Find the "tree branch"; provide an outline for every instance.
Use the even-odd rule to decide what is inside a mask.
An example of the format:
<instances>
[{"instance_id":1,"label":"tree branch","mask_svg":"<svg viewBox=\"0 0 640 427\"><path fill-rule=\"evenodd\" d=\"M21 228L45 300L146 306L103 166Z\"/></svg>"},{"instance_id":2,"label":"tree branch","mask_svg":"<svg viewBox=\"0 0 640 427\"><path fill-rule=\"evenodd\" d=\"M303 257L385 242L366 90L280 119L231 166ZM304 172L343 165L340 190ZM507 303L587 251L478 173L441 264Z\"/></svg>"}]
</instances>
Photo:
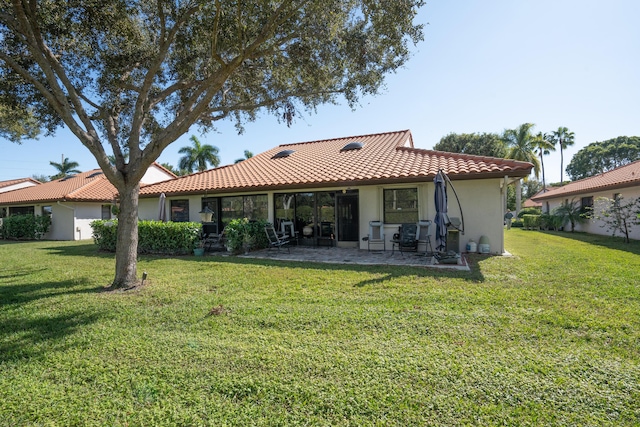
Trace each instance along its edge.
<instances>
[{"instance_id":1,"label":"tree branch","mask_svg":"<svg viewBox=\"0 0 640 427\"><path fill-rule=\"evenodd\" d=\"M160 44L160 48L154 60L148 69L139 92L138 99L135 105L134 110L129 143L128 142L130 158L136 159L140 152L140 136L142 128L146 119L146 115L149 105L149 94L152 88L155 77L165 60L171 46L179 30L187 21L201 6L197 5L186 10L184 14L177 20ZM164 33L166 30L163 25L161 32Z\"/></svg>"}]
</instances>

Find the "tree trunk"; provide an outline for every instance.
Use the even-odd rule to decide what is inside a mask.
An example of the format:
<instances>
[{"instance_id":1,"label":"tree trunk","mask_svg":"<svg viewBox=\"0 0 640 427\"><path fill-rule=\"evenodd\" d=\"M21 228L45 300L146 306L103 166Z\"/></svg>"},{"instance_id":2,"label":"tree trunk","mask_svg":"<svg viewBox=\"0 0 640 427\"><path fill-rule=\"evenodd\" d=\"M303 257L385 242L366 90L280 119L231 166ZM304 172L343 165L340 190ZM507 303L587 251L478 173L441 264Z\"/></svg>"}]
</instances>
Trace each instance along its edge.
<instances>
[{"instance_id":1,"label":"tree trunk","mask_svg":"<svg viewBox=\"0 0 640 427\"><path fill-rule=\"evenodd\" d=\"M560 179L561 177L560 183L562 186L563 182L563 155L562 142L560 142L560 146L561 164L561 172Z\"/></svg>"},{"instance_id":2,"label":"tree trunk","mask_svg":"<svg viewBox=\"0 0 640 427\"><path fill-rule=\"evenodd\" d=\"M127 288L137 285L137 259L138 237L138 207L139 183L133 184L125 183L125 186L119 191L120 203L120 209L118 217L118 224L116 250L116 272L114 280L112 284L112 288Z\"/></svg>"},{"instance_id":3,"label":"tree trunk","mask_svg":"<svg viewBox=\"0 0 640 427\"><path fill-rule=\"evenodd\" d=\"M521 196L522 195L521 178L516 181L516 209L516 218L520 212L521 208L521 201L522 203Z\"/></svg>"},{"instance_id":4,"label":"tree trunk","mask_svg":"<svg viewBox=\"0 0 640 427\"><path fill-rule=\"evenodd\" d=\"M543 193L547 192L546 191L545 173L544 166L543 154L541 151L541 156L540 154L541 160L542 175L543 185Z\"/></svg>"}]
</instances>

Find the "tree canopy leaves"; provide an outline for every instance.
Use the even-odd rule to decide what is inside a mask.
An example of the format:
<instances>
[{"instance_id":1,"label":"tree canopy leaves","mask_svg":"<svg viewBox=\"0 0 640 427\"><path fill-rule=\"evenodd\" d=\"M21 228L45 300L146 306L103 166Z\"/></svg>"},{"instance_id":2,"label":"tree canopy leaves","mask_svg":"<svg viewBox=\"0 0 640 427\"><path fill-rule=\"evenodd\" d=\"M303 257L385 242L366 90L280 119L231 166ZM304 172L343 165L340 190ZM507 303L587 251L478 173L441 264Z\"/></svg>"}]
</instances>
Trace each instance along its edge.
<instances>
[{"instance_id":1,"label":"tree canopy leaves","mask_svg":"<svg viewBox=\"0 0 640 427\"><path fill-rule=\"evenodd\" d=\"M50 177L51 180L55 180L71 175L77 174L82 172L78 169L79 163L74 161L70 161L68 157L64 157L60 163L50 161L50 165L54 167L58 172Z\"/></svg>"},{"instance_id":2,"label":"tree canopy leaves","mask_svg":"<svg viewBox=\"0 0 640 427\"><path fill-rule=\"evenodd\" d=\"M493 133L481 133L462 134L450 133L441 139L434 147L435 150L474 155L488 156L492 157L505 158L507 151L506 146L500 135Z\"/></svg>"},{"instance_id":3,"label":"tree canopy leaves","mask_svg":"<svg viewBox=\"0 0 640 427\"><path fill-rule=\"evenodd\" d=\"M209 164L216 168L220 163L219 152L218 148L208 144L202 144L196 136L192 135L190 138L193 144L189 146L182 147L178 152L185 155L179 160L179 169L187 171L191 174L195 168L200 172L201 172L207 169L207 165Z\"/></svg>"},{"instance_id":4,"label":"tree canopy leaves","mask_svg":"<svg viewBox=\"0 0 640 427\"><path fill-rule=\"evenodd\" d=\"M572 159L567 166L566 171L572 180L577 180L587 178L616 168L630 163L640 159L640 137L633 137L622 136L615 138L599 142L593 142L575 153Z\"/></svg>"},{"instance_id":5,"label":"tree canopy leaves","mask_svg":"<svg viewBox=\"0 0 640 427\"><path fill-rule=\"evenodd\" d=\"M504 131L503 138L507 145L507 158L516 160L529 162L534 165L534 174L537 179L539 177L540 169L540 163L535 152L538 147L538 143L535 136L532 134L532 130L535 125L531 123L524 123L514 129L507 129Z\"/></svg>"},{"instance_id":6,"label":"tree canopy leaves","mask_svg":"<svg viewBox=\"0 0 640 427\"><path fill-rule=\"evenodd\" d=\"M299 107L312 110L321 103L337 102L340 94L354 107L360 96L379 92L386 74L405 64L410 55L409 46L422 39L422 26L412 24L422 0L375 1L331 0L232 1L163 0L71 0L65 2L41 1L33 8L22 2L3 2L0 8L0 64L0 104L26 117L29 111L40 125L52 131L64 122L91 151L110 180L121 181L117 172L134 173L121 166L127 162L119 158L120 147L127 147L134 164L141 157L144 161L139 166L148 167L169 143L174 141L194 124L210 129L217 120L232 118L241 130L243 122L254 120L259 109L266 109L287 122ZM102 145L110 144L118 161L113 173ZM137 179L145 172L133 167ZM21 132L13 132L15 140Z\"/></svg>"},{"instance_id":7,"label":"tree canopy leaves","mask_svg":"<svg viewBox=\"0 0 640 427\"><path fill-rule=\"evenodd\" d=\"M239 132L247 121L255 120L259 111L265 111L290 125L298 110L314 111L322 103L337 103L343 98L354 108L363 95L377 94L383 86L385 76L405 64L410 56L410 47L422 39L422 26L412 22L424 0L67 0L15 1L0 2L0 110L12 112L23 126L11 130L6 120L0 120L0 133L16 140L31 135L26 125L33 119L39 129L52 132L63 124L91 151L107 178L118 189L120 204L115 286L129 286L135 279L139 181L165 148L196 125L210 131L218 120L233 119ZM111 165L105 146L114 154L115 162Z\"/></svg>"}]
</instances>

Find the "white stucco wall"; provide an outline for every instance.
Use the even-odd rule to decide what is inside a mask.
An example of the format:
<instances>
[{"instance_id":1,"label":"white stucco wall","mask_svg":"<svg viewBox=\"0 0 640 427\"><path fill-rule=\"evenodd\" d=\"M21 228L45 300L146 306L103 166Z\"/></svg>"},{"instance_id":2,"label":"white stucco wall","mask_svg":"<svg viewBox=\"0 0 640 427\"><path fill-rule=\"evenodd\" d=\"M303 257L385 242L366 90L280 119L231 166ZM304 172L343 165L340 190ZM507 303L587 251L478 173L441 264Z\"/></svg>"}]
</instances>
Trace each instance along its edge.
<instances>
[{"instance_id":1,"label":"white stucco wall","mask_svg":"<svg viewBox=\"0 0 640 427\"><path fill-rule=\"evenodd\" d=\"M92 229L90 226L91 222L97 219L101 219L101 208L102 204L90 203L76 203L76 215L74 227L74 232L75 240L83 240L92 238Z\"/></svg>"},{"instance_id":2,"label":"white stucco wall","mask_svg":"<svg viewBox=\"0 0 640 427\"><path fill-rule=\"evenodd\" d=\"M460 235L460 249L463 253L470 238L477 242L482 235L489 237L491 253L498 254L503 252L504 239L503 220L503 198L501 192L501 179L454 181L453 185L458 195L462 209L462 216L453 190L448 186L448 212L450 217L464 217L464 223L465 233ZM418 187L419 220L434 220L436 212L434 198L435 187L432 181L418 184L409 184L360 187L360 228L362 237L368 234L369 221L383 220L383 189ZM397 231L399 224L384 224L385 238L388 242ZM432 244L435 249L435 224L431 230L431 235ZM367 243L361 241L360 248L367 249ZM387 249L391 250L391 244L387 243Z\"/></svg>"},{"instance_id":3,"label":"white stucco wall","mask_svg":"<svg viewBox=\"0 0 640 427\"><path fill-rule=\"evenodd\" d=\"M640 186L632 187L602 191L570 196L554 199L548 199L549 207L551 212L562 204L566 199L570 202L573 200L580 202L583 197L593 197L595 208L597 205L596 199L600 197L605 197L611 199L618 193L623 197L623 204L635 198L640 197ZM575 231L585 232L593 234L606 235L612 235L611 231L602 226L604 222L594 219L592 219L583 224L576 224ZM631 231L629 238L636 240L640 240L640 227L636 226ZM565 230L570 231L570 224L566 224ZM615 235L619 236L621 235L618 230Z\"/></svg>"},{"instance_id":4,"label":"white stucco wall","mask_svg":"<svg viewBox=\"0 0 640 427\"><path fill-rule=\"evenodd\" d=\"M101 203L51 203L52 217L52 224L50 229L45 238L51 240L84 240L92 238L92 230L89 224L94 220L101 219ZM36 214L40 214L42 205L36 205L35 209Z\"/></svg>"},{"instance_id":5,"label":"white stucco wall","mask_svg":"<svg viewBox=\"0 0 640 427\"><path fill-rule=\"evenodd\" d=\"M146 184L150 184L168 180L174 177L156 166L152 165L146 172L141 179L141 183Z\"/></svg>"},{"instance_id":6,"label":"white stucco wall","mask_svg":"<svg viewBox=\"0 0 640 427\"><path fill-rule=\"evenodd\" d=\"M52 209L52 222L50 230L45 236L46 239L55 240L75 240L74 231L74 221L75 207L65 204L58 204L54 203L50 205Z\"/></svg>"}]
</instances>

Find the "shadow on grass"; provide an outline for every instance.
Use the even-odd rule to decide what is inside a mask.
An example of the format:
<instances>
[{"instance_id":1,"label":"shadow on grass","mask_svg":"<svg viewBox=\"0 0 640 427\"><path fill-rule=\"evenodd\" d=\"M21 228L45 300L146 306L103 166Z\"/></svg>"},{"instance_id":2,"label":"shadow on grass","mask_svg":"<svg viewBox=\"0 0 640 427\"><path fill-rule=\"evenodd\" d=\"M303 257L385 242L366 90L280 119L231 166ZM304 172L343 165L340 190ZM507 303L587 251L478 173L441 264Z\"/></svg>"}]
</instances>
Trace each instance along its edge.
<instances>
[{"instance_id":1,"label":"shadow on grass","mask_svg":"<svg viewBox=\"0 0 640 427\"><path fill-rule=\"evenodd\" d=\"M115 253L109 252L99 251L94 243L87 243L85 244L80 244L64 246L43 247L38 249L52 255L67 256L79 256L90 257L111 258L115 258Z\"/></svg>"},{"instance_id":2,"label":"shadow on grass","mask_svg":"<svg viewBox=\"0 0 640 427\"><path fill-rule=\"evenodd\" d=\"M627 244L622 237L616 237L592 234L581 232L539 231L541 233L569 239L603 247L610 249L623 251L638 255L640 255L640 241L632 240Z\"/></svg>"},{"instance_id":3,"label":"shadow on grass","mask_svg":"<svg viewBox=\"0 0 640 427\"><path fill-rule=\"evenodd\" d=\"M244 258L232 256L211 256L209 257L184 257L184 261L202 264L214 262L219 263L243 265L253 265L275 267L282 267L301 270L301 274L304 274L303 270L312 269L331 271L341 271L360 272L381 275L377 277L364 280L353 285L355 287L361 287L383 283L387 281L404 277L439 278L456 278L473 283L485 282L477 262L470 263L471 271L460 271L448 269L439 269L399 265L344 264L334 263L316 262L312 260L296 261L255 258Z\"/></svg>"},{"instance_id":4,"label":"shadow on grass","mask_svg":"<svg viewBox=\"0 0 640 427\"><path fill-rule=\"evenodd\" d=\"M82 287L89 281L85 278L55 282L48 282L32 284L0 285L0 307L18 304L23 304L42 299L64 295L68 295L92 293L98 293L105 289L101 287L91 288ZM18 275L26 276L33 272L20 272ZM12 274L9 278L17 276Z\"/></svg>"},{"instance_id":5,"label":"shadow on grass","mask_svg":"<svg viewBox=\"0 0 640 427\"><path fill-rule=\"evenodd\" d=\"M191 255L153 255L145 254L137 256L139 261L151 262L160 261L168 259L200 264L215 262L243 265L255 265L294 268L302 270L310 268L315 269L363 272L382 275L376 278L364 280L354 286L364 286L378 284L390 280L402 277L412 276L432 278L458 278L473 283L484 282L484 278L477 262L470 262L471 271L458 271L450 269L440 269L400 265L350 264L315 262L312 258L298 261L257 258L246 258L231 256L208 255L203 257L195 257ZM113 258L115 253L98 251L95 245L91 243L86 244L66 245L42 248L41 250L53 255L73 257L77 256L90 257Z\"/></svg>"},{"instance_id":6,"label":"shadow on grass","mask_svg":"<svg viewBox=\"0 0 640 427\"><path fill-rule=\"evenodd\" d=\"M45 282L30 284L0 284L0 308L2 312L0 323L0 362L38 356L50 351L58 349L64 338L72 334L79 327L95 322L98 318L96 314L76 313L52 313L50 308L43 308L42 312L35 310L21 309L21 307L31 302L60 296L93 293L101 292L103 288L87 288L88 279L84 278L54 282ZM30 275L38 271L19 270L7 277L12 278Z\"/></svg>"},{"instance_id":7,"label":"shadow on grass","mask_svg":"<svg viewBox=\"0 0 640 427\"><path fill-rule=\"evenodd\" d=\"M94 314L76 313L67 313L58 315L43 315L26 318L20 317L6 318L0 325L0 362L12 361L41 356L52 351L68 348L69 344L64 342L65 337L72 335L79 327L93 323L98 320L98 316Z\"/></svg>"}]
</instances>

